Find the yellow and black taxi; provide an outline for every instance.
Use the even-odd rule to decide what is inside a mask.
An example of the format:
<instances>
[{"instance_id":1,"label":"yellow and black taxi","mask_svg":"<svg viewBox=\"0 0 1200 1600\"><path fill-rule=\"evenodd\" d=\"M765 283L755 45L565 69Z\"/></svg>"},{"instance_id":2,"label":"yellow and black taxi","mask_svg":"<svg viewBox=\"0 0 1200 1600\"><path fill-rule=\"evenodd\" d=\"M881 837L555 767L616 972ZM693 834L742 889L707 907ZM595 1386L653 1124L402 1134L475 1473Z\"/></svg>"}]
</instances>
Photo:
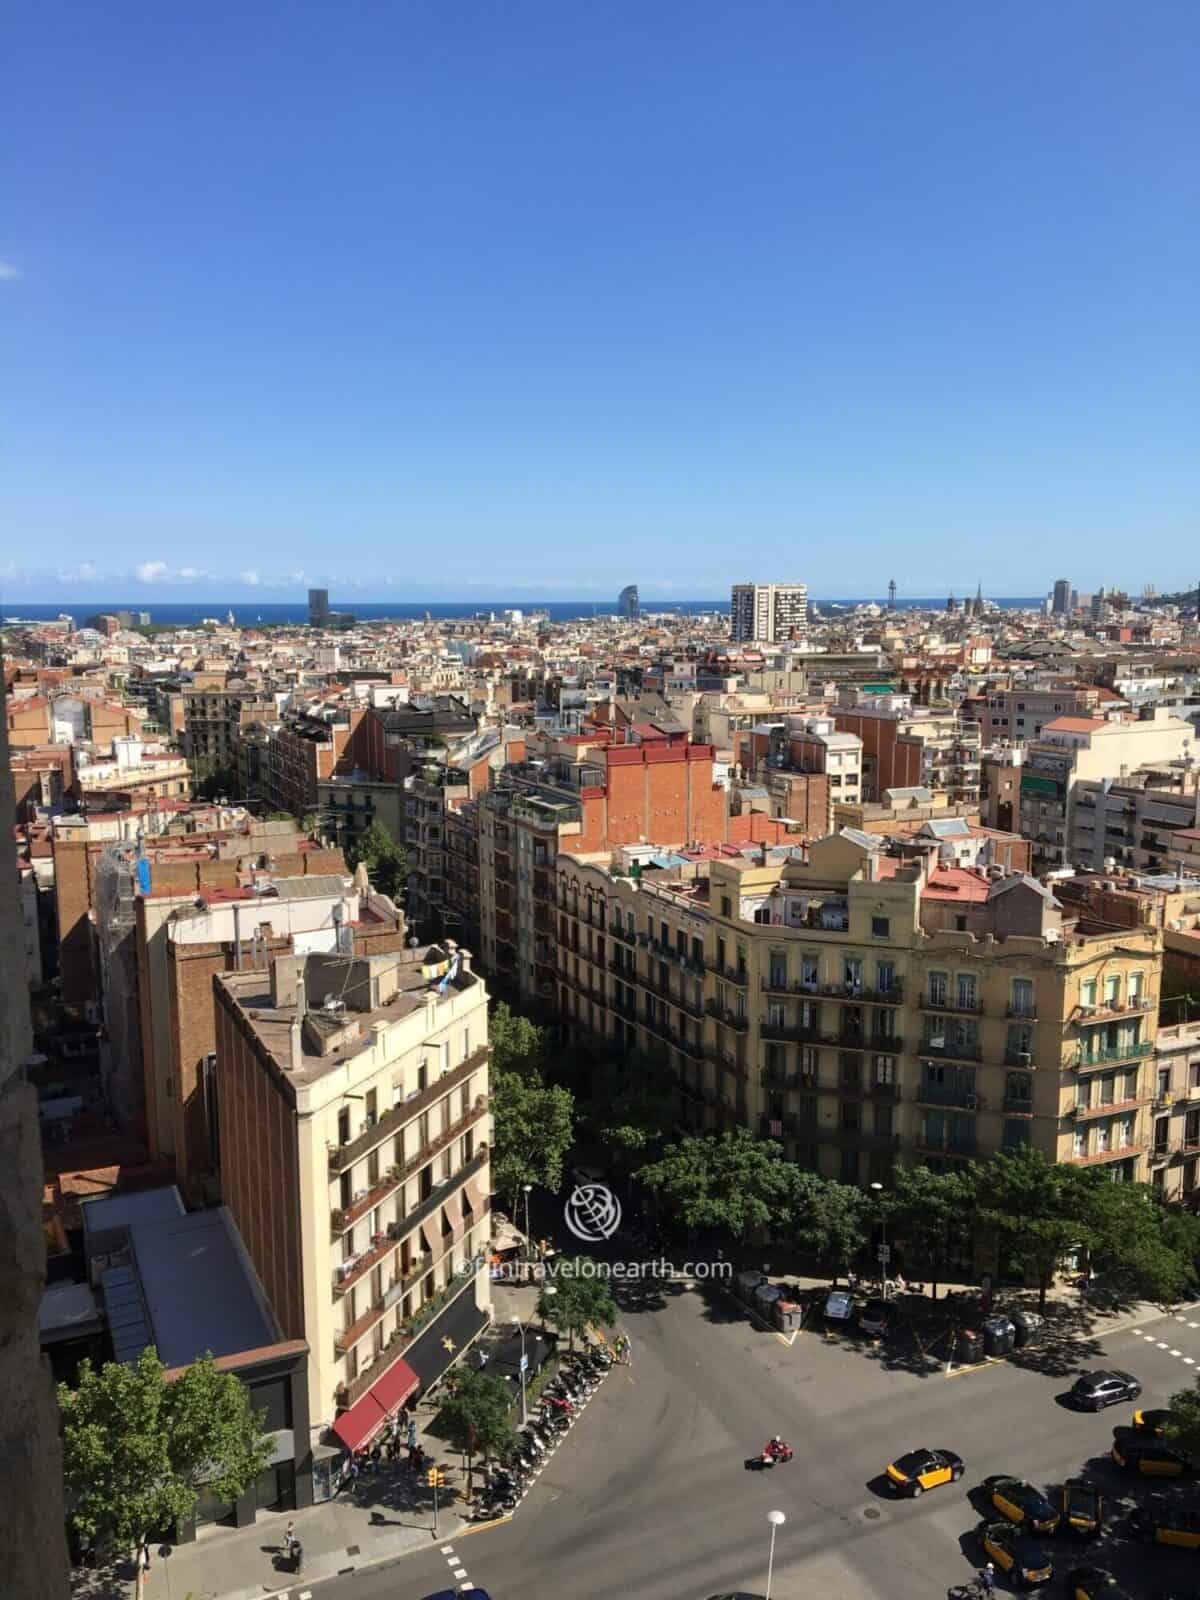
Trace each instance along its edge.
<instances>
[{"instance_id":1,"label":"yellow and black taxi","mask_svg":"<svg viewBox=\"0 0 1200 1600\"><path fill-rule=\"evenodd\" d=\"M1030 1483L1008 1475L994 1475L984 1480L983 1489L993 1508L1010 1521L1036 1533L1054 1533L1059 1526L1060 1514L1048 1498Z\"/></svg>"},{"instance_id":2,"label":"yellow and black taxi","mask_svg":"<svg viewBox=\"0 0 1200 1600\"><path fill-rule=\"evenodd\" d=\"M1133 1411L1132 1426L1136 1433L1161 1438L1165 1436L1167 1428L1177 1420L1175 1414L1166 1408L1140 1408Z\"/></svg>"},{"instance_id":3,"label":"yellow and black taxi","mask_svg":"<svg viewBox=\"0 0 1200 1600\"><path fill-rule=\"evenodd\" d=\"M890 1487L895 1494L915 1497L927 1490L961 1478L964 1470L963 1460L955 1453L945 1449L922 1448L905 1453L887 1467L885 1476Z\"/></svg>"},{"instance_id":4,"label":"yellow and black taxi","mask_svg":"<svg viewBox=\"0 0 1200 1600\"><path fill-rule=\"evenodd\" d=\"M1036 1538L1008 1522L982 1523L977 1531L979 1540L986 1554L1016 1587L1033 1588L1050 1581L1053 1574L1052 1562L1044 1547Z\"/></svg>"},{"instance_id":5,"label":"yellow and black taxi","mask_svg":"<svg viewBox=\"0 0 1200 1600\"><path fill-rule=\"evenodd\" d=\"M1194 1470L1193 1464L1186 1455L1164 1442L1152 1439L1131 1438L1123 1431L1114 1438L1111 1454L1112 1461L1123 1471L1142 1476L1181 1477L1190 1476Z\"/></svg>"},{"instance_id":6,"label":"yellow and black taxi","mask_svg":"<svg viewBox=\"0 0 1200 1600\"><path fill-rule=\"evenodd\" d=\"M1090 1565L1080 1565L1068 1571L1066 1589L1067 1600L1132 1600L1129 1590L1105 1569Z\"/></svg>"},{"instance_id":7,"label":"yellow and black taxi","mask_svg":"<svg viewBox=\"0 0 1200 1600\"><path fill-rule=\"evenodd\" d=\"M1062 1487L1060 1497L1060 1526L1063 1531L1079 1538L1097 1537L1102 1532L1104 1507L1102 1496L1098 1488L1084 1478L1068 1479Z\"/></svg>"},{"instance_id":8,"label":"yellow and black taxi","mask_svg":"<svg viewBox=\"0 0 1200 1600\"><path fill-rule=\"evenodd\" d=\"M1148 1542L1188 1549L1200 1549L1200 1512L1178 1507L1137 1508L1129 1514L1127 1529L1133 1536Z\"/></svg>"}]
</instances>

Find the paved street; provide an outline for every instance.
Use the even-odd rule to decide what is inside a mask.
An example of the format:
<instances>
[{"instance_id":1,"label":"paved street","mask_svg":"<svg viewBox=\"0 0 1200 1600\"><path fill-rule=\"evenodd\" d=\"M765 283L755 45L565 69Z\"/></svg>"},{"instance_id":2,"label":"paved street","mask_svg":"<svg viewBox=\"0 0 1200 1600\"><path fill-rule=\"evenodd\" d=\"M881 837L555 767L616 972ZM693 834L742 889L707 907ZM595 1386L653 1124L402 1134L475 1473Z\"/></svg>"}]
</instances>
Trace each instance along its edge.
<instances>
[{"instance_id":1,"label":"paved street","mask_svg":"<svg viewBox=\"0 0 1200 1600\"><path fill-rule=\"evenodd\" d=\"M775 1600L819 1595L829 1600L940 1600L948 1585L970 1577L975 1554L969 1535L980 1517L967 1496L987 1474L1008 1470L1045 1486L1088 1467L1118 1500L1129 1492L1107 1458L1114 1424L1129 1420L1126 1405L1096 1416L1079 1416L1056 1403L1077 1367L1106 1362L1137 1372L1152 1404L1186 1381L1200 1354L1200 1317L1167 1317L1080 1347L1069 1359L1042 1357L1043 1372L1004 1363L954 1374L922 1376L857 1349L805 1333L790 1347L745 1321L726 1304L687 1290L669 1299L665 1309L626 1318L635 1343L633 1370L613 1372L511 1524L472 1533L386 1569L312 1586L313 1600L408 1600L467 1581L488 1590L495 1600L594 1600L625 1594L644 1600L696 1600L735 1587L764 1592L770 1508L786 1512L776 1550ZM882 1494L877 1478L888 1459L917 1444L946 1445L964 1455L967 1477L916 1502L894 1502ZM1195 1556L1105 1539L1104 1559L1126 1576L1137 1574L1136 1594L1192 1578ZM744 1471L743 1459L775 1430L797 1447L797 1460L768 1474ZM1138 1495L1181 1492L1161 1484Z\"/></svg>"}]
</instances>

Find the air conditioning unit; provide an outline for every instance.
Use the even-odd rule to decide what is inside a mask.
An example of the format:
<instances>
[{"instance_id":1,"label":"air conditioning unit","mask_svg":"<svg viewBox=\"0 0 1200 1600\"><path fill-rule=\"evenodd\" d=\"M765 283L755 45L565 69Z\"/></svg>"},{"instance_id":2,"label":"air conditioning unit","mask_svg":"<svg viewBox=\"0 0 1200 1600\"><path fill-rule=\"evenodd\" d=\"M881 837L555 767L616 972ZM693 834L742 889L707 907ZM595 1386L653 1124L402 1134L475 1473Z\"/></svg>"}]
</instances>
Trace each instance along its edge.
<instances>
[{"instance_id":1,"label":"air conditioning unit","mask_svg":"<svg viewBox=\"0 0 1200 1600\"><path fill-rule=\"evenodd\" d=\"M1080 1015L1089 1016L1095 1014L1097 1007L1094 1005L1080 1005L1079 1009Z\"/></svg>"},{"instance_id":2,"label":"air conditioning unit","mask_svg":"<svg viewBox=\"0 0 1200 1600\"><path fill-rule=\"evenodd\" d=\"M1146 1010L1153 1010L1155 1002L1151 998L1147 997L1141 999L1140 1002L1141 1009Z\"/></svg>"}]
</instances>

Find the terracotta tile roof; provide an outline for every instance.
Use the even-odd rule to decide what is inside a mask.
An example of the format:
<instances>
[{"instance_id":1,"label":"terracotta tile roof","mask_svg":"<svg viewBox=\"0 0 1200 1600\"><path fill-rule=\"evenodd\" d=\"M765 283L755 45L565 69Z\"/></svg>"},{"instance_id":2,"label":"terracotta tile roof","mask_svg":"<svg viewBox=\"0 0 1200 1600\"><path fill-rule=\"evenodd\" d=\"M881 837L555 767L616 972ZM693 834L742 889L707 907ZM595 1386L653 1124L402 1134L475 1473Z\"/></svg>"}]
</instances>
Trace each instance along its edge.
<instances>
[{"instance_id":1,"label":"terracotta tile roof","mask_svg":"<svg viewBox=\"0 0 1200 1600\"><path fill-rule=\"evenodd\" d=\"M1044 725L1043 732L1066 732L1087 733L1103 728L1107 725L1103 719L1068 716L1062 716Z\"/></svg>"},{"instance_id":2,"label":"terracotta tile roof","mask_svg":"<svg viewBox=\"0 0 1200 1600\"><path fill-rule=\"evenodd\" d=\"M986 903L989 891L989 880L978 873L964 868L949 868L941 867L932 873L922 893L922 899L926 899L960 903Z\"/></svg>"}]
</instances>

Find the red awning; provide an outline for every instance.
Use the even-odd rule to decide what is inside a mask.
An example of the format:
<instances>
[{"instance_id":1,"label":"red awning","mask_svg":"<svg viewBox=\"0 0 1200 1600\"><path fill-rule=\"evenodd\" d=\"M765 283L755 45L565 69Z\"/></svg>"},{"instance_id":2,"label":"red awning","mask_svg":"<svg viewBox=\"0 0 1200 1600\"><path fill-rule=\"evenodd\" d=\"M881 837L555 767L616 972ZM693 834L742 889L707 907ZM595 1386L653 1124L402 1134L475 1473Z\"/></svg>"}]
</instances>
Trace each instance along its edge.
<instances>
[{"instance_id":1,"label":"red awning","mask_svg":"<svg viewBox=\"0 0 1200 1600\"><path fill-rule=\"evenodd\" d=\"M358 1450L377 1433L391 1414L419 1385L419 1377L406 1362L401 1359L395 1362L372 1387L348 1410L339 1415L333 1424L333 1430L350 1451Z\"/></svg>"}]
</instances>

